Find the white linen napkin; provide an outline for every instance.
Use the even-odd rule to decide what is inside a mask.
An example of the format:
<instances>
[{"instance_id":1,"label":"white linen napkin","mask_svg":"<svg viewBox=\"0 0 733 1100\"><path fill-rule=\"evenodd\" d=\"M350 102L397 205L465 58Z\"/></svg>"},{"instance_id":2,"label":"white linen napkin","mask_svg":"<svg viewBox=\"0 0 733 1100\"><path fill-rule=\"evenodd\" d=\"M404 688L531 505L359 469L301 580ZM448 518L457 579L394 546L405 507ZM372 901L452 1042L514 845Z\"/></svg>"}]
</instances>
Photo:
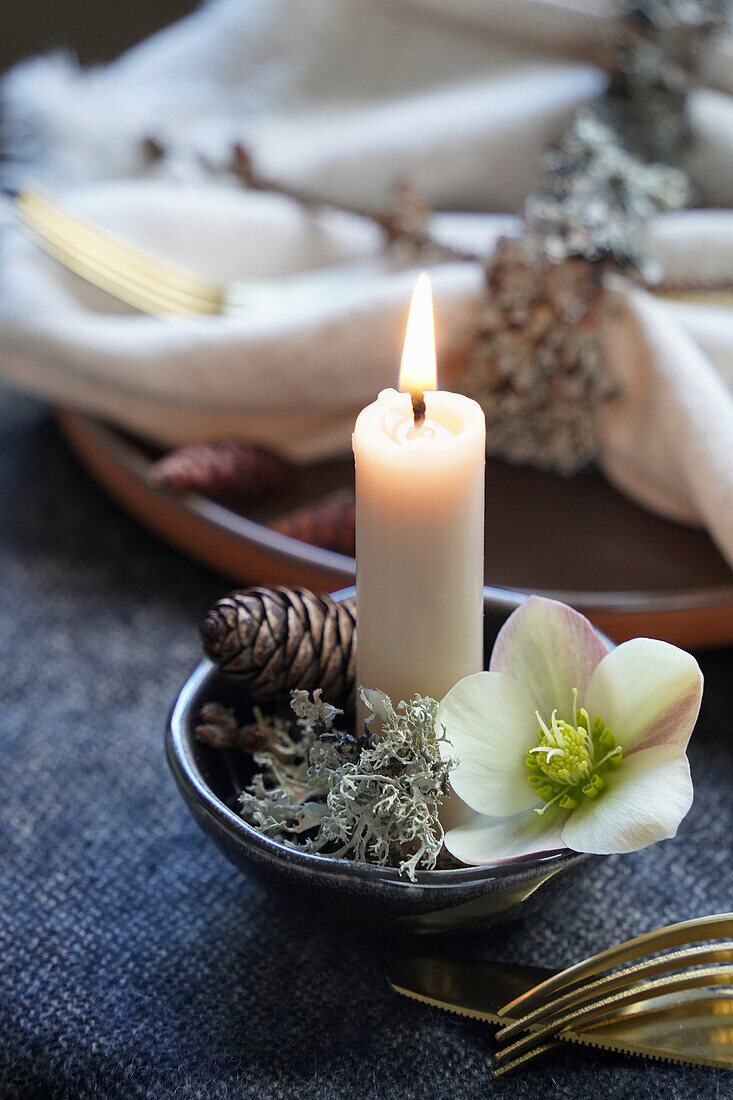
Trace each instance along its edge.
<instances>
[{"instance_id":1,"label":"white linen napkin","mask_svg":"<svg viewBox=\"0 0 733 1100\"><path fill-rule=\"evenodd\" d=\"M255 277L274 280L267 304L242 317L163 321L136 314L68 274L15 232L5 234L0 311L0 373L21 387L108 417L164 444L235 435L264 441L301 460L346 449L355 412L395 379L409 294L416 273L385 260L376 229L342 215L311 217L285 199L245 192L203 179L198 153L219 158L235 139L246 142L262 171L345 199L378 205L395 177L409 178L434 205L495 212L439 215L433 231L446 239L489 250L498 235L517 230L513 216L532 183L541 152L575 107L604 88L605 75L589 61L610 31L611 4L551 0L364 0L251 0L248 4L219 0L101 69L81 73L67 61L31 61L10 74L2 90L11 137L35 126L44 151L33 172L62 192L66 203L158 255L224 282ZM611 300L607 341L610 367L622 385L623 398L601 411L602 461L609 478L640 502L684 521L705 524L733 564L733 462L730 445L733 410L733 311L652 299L638 291L619 289ZM664 263L669 278L733 283L733 213L712 210L662 216L649 226L649 251ZM715 88L700 88L692 95L693 167L711 206L733 201L733 65L729 40L720 40L714 59ZM466 327L483 279L478 264L443 264L433 268L439 349L445 350ZM172 154L151 170L140 159L145 136L161 139ZM28 174L16 159L3 173L7 184L27 182Z\"/></svg>"}]
</instances>

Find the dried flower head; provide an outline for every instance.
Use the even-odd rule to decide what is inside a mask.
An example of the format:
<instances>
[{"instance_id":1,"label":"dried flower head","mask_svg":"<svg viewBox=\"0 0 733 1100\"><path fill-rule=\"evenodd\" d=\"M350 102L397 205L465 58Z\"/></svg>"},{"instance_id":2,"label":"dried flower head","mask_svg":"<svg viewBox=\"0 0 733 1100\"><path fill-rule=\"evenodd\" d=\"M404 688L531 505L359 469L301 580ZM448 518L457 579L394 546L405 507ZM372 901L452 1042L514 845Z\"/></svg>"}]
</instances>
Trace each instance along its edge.
<instances>
[{"instance_id":1,"label":"dried flower head","mask_svg":"<svg viewBox=\"0 0 733 1100\"><path fill-rule=\"evenodd\" d=\"M616 393L607 368L598 324L603 271L609 263L653 284L661 275L638 248L645 222L659 211L677 209L690 202L694 187L680 166L690 135L685 99L702 66L706 44L725 16L727 0L628 0L608 65L612 76L606 93L580 109L543 158L538 184L524 204L524 226L520 241L502 244L487 265L487 291L456 386L480 402L487 416L487 448L489 455L570 475L597 459L599 444L596 416L598 404Z\"/></svg>"}]
</instances>

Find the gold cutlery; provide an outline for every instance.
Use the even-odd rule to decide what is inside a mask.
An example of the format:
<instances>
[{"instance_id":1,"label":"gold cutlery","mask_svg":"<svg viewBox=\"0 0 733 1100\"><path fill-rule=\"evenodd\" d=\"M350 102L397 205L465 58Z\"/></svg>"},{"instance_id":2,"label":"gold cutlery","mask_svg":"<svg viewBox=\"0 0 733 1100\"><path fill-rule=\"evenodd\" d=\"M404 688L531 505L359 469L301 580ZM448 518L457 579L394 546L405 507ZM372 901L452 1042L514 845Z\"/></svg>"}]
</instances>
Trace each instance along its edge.
<instances>
[{"instance_id":1,"label":"gold cutlery","mask_svg":"<svg viewBox=\"0 0 733 1100\"><path fill-rule=\"evenodd\" d=\"M139 310L150 314L187 316L221 313L224 305L224 291L220 286L158 259L80 216L68 213L51 200L33 191L22 191L16 197L15 210L19 220L32 234L37 244L65 267L94 285Z\"/></svg>"},{"instance_id":2,"label":"gold cutlery","mask_svg":"<svg viewBox=\"0 0 733 1100\"><path fill-rule=\"evenodd\" d=\"M630 939L587 958L555 974L505 1005L499 1013L517 1019L521 1018L558 994L560 990L570 988L605 971L665 950L709 940L733 937L733 913L725 913L674 923Z\"/></svg>"},{"instance_id":3,"label":"gold cutlery","mask_svg":"<svg viewBox=\"0 0 733 1100\"><path fill-rule=\"evenodd\" d=\"M513 1022L497 1031L497 1039L505 1042L531 1027L541 1026L544 1021L586 1001L605 996L629 985L635 980L640 980L658 974L711 963L733 962L733 940L714 945L705 945L661 955L588 982L545 1002L527 1014L516 1019L512 1012ZM508 1010L508 1006L503 1006L502 1015Z\"/></svg>"},{"instance_id":4,"label":"gold cutlery","mask_svg":"<svg viewBox=\"0 0 733 1100\"><path fill-rule=\"evenodd\" d=\"M15 197L14 211L20 228L29 232L33 241L69 271L135 309L173 322L178 318L215 317L307 318L338 303L363 303L365 279L373 278L380 265L373 260L362 260L274 277L243 279L225 284L202 278L174 264L161 260L87 219L66 210L53 198L34 190L24 190Z\"/></svg>"},{"instance_id":5,"label":"gold cutlery","mask_svg":"<svg viewBox=\"0 0 733 1100\"><path fill-rule=\"evenodd\" d=\"M576 1008L541 1025L533 1026L522 1037L496 1053L496 1064L505 1071L524 1063L524 1058L518 1057L532 1054L540 1049L544 1050L547 1043L569 1028L581 1035L584 1024L613 1019L618 1011L628 1006L641 1005L653 1009L656 998L690 990L707 989L713 985L733 986L733 967L709 967L678 974L667 975L659 979L635 983L630 987ZM678 1007L681 1002L673 1001L674 1006Z\"/></svg>"},{"instance_id":6,"label":"gold cutlery","mask_svg":"<svg viewBox=\"0 0 733 1100\"><path fill-rule=\"evenodd\" d=\"M182 317L227 316L268 316L278 311L290 317L307 315L324 303L363 297L364 264L353 264L348 272L342 267L316 269L282 277L236 281L225 285L198 276L174 264L161 260L87 219L64 210L53 198L27 189L19 193L15 201L15 213L21 227L28 231L37 245L65 267L89 283L142 312L172 320Z\"/></svg>"},{"instance_id":7,"label":"gold cutlery","mask_svg":"<svg viewBox=\"0 0 733 1100\"><path fill-rule=\"evenodd\" d=\"M16 218L42 249L65 267L91 284L144 313L167 318L221 315L232 316L273 309L273 300L287 296L289 307L297 311L308 309L314 301L352 293L348 282L339 273L307 272L296 278L251 280L222 285L160 259L79 215L66 211L54 198L29 188L16 196L15 207ZM731 287L691 287L659 287L656 292L662 297L722 306L733 306ZM357 269L353 282L357 292L360 280Z\"/></svg>"},{"instance_id":8,"label":"gold cutlery","mask_svg":"<svg viewBox=\"0 0 733 1100\"><path fill-rule=\"evenodd\" d=\"M566 1042L670 1061L733 1069L733 939L718 943L699 942L733 935L733 914L722 914L672 925L625 942L562 971L552 972L538 968L421 954L396 956L389 965L388 978L395 991L454 1013L502 1025L496 1037L501 1041L514 1040L496 1054L496 1076L526 1065ZM685 948L660 953L667 948Z\"/></svg>"}]
</instances>

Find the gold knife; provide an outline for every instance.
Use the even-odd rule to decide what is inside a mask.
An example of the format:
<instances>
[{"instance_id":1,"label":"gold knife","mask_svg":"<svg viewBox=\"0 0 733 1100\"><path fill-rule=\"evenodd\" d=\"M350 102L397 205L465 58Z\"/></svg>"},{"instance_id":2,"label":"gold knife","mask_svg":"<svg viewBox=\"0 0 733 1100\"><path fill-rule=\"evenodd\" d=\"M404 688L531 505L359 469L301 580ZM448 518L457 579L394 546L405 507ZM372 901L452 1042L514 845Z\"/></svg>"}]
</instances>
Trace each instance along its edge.
<instances>
[{"instance_id":1,"label":"gold knife","mask_svg":"<svg viewBox=\"0 0 733 1100\"><path fill-rule=\"evenodd\" d=\"M625 1006L612 1018L560 1032L557 1038L569 1042L616 1052L679 1063L733 1069L733 990L701 988L684 990ZM503 964L474 959L423 954L406 954L393 957L388 967L388 981L395 991L414 999L460 1015L504 1026L511 1022L510 1016L498 1014L500 1009L553 975L554 971L538 967ZM527 1063L558 1045L554 1040L527 1054Z\"/></svg>"}]
</instances>

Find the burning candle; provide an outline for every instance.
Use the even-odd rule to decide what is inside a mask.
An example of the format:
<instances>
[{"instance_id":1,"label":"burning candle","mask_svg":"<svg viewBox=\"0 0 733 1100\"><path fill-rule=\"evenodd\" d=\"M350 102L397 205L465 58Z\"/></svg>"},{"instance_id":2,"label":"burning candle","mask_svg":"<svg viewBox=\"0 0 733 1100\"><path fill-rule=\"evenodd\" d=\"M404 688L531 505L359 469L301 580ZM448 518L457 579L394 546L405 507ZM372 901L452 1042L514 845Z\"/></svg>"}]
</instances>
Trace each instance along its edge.
<instances>
[{"instance_id":1,"label":"burning candle","mask_svg":"<svg viewBox=\"0 0 733 1100\"><path fill-rule=\"evenodd\" d=\"M400 390L386 389L359 414L353 435L356 475L357 625L357 684L386 691L395 704L417 693L440 699L459 679L483 669L483 581L485 418L479 404L462 395L438 391L431 290L427 275L422 274L415 288L409 315L399 382Z\"/></svg>"}]
</instances>

